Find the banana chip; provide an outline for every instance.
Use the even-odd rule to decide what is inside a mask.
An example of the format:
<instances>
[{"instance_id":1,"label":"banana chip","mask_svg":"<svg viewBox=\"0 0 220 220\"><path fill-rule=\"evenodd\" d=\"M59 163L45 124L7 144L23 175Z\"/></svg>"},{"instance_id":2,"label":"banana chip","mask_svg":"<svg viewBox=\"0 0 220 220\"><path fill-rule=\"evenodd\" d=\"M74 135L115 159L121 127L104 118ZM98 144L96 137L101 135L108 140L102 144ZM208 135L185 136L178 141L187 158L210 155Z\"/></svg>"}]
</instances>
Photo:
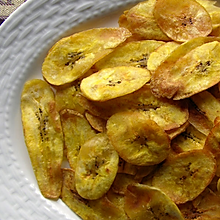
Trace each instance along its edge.
<instances>
[{"instance_id":1,"label":"banana chip","mask_svg":"<svg viewBox=\"0 0 220 220\"><path fill-rule=\"evenodd\" d=\"M184 204L179 206L179 207L185 218L185 219L204 220L219 220L220 218L220 197L209 189L207 188L202 194L197 197L194 201L190 202Z\"/></svg>"},{"instance_id":2,"label":"banana chip","mask_svg":"<svg viewBox=\"0 0 220 220\"><path fill-rule=\"evenodd\" d=\"M141 220L145 219L152 220L158 219L163 220L184 220L184 218L181 213L179 209L173 201L164 193L160 190L156 188L141 184L135 184L127 186L127 190L125 196L125 212L126 212L130 219Z\"/></svg>"},{"instance_id":3,"label":"banana chip","mask_svg":"<svg viewBox=\"0 0 220 220\"><path fill-rule=\"evenodd\" d=\"M182 153L181 153L176 156L172 157L163 164L154 174L152 181L152 185L160 189L170 197L176 204L180 204L195 199L209 184L212 180L215 174L216 168L216 162L212 154L207 151L203 150L192 150Z\"/></svg>"},{"instance_id":4,"label":"banana chip","mask_svg":"<svg viewBox=\"0 0 220 220\"><path fill-rule=\"evenodd\" d=\"M63 158L63 134L59 115L56 109L53 91L45 81L36 79L25 82L21 97L21 108L23 128L25 140L35 175L40 189L43 196L50 199L58 199L61 192L62 181L61 166Z\"/></svg>"},{"instance_id":5,"label":"banana chip","mask_svg":"<svg viewBox=\"0 0 220 220\"><path fill-rule=\"evenodd\" d=\"M111 53L95 64L95 66L98 70L106 68L114 67L119 66L132 66L137 67L144 68L148 69L147 63L149 57L152 52L160 46L165 44L165 43L161 41L149 40L144 40L140 41L134 41L123 44L123 45L118 47Z\"/></svg>"},{"instance_id":6,"label":"banana chip","mask_svg":"<svg viewBox=\"0 0 220 220\"><path fill-rule=\"evenodd\" d=\"M63 130L65 146L66 147L67 157L70 166L74 171L76 168L77 160L79 152L81 147L86 141L95 136L96 132L95 131L90 125L84 116L77 112L73 110L65 109L60 112L61 121Z\"/></svg>"},{"instance_id":7,"label":"banana chip","mask_svg":"<svg viewBox=\"0 0 220 220\"><path fill-rule=\"evenodd\" d=\"M218 83L220 79L218 72L220 67L219 62L218 55L220 51L220 43L217 41L212 41L212 38L197 38L182 45L172 52L168 58L158 67L152 76L151 83L152 91L155 95L164 96L168 98L172 98L176 100L183 99L191 96L204 90L209 88L214 85ZM208 44L204 42L211 40ZM187 44L190 47L186 48Z\"/></svg>"},{"instance_id":8,"label":"banana chip","mask_svg":"<svg viewBox=\"0 0 220 220\"><path fill-rule=\"evenodd\" d=\"M127 216L126 216L123 208L117 206L117 205L110 201L106 195L99 199L95 200L87 200L82 198L77 192L75 186L75 179L74 175L75 175L74 171L71 169L63 169L63 183L61 199L71 209L84 220L103 220L108 219L123 220L128 220Z\"/></svg>"},{"instance_id":9,"label":"banana chip","mask_svg":"<svg viewBox=\"0 0 220 220\"><path fill-rule=\"evenodd\" d=\"M170 147L170 142L168 136L163 129L159 126L153 121L144 116L140 113L136 112L121 112L113 115L107 122L107 133L113 145L121 158L130 163L135 165L144 166L157 164L163 161L168 155Z\"/></svg>"},{"instance_id":10,"label":"banana chip","mask_svg":"<svg viewBox=\"0 0 220 220\"><path fill-rule=\"evenodd\" d=\"M95 136L86 142L82 145L78 157L77 164L75 174L75 181L76 189L80 196L84 198L92 200L100 198L108 191L112 184L114 180L117 173L119 158L117 153L114 149L109 140L106 134L100 133Z\"/></svg>"},{"instance_id":11,"label":"banana chip","mask_svg":"<svg viewBox=\"0 0 220 220\"><path fill-rule=\"evenodd\" d=\"M171 41L164 44L159 47L153 52L150 54L147 62L147 66L148 68L151 72L156 70L157 67L169 56L171 52L177 48L180 44L176 42Z\"/></svg>"},{"instance_id":12,"label":"banana chip","mask_svg":"<svg viewBox=\"0 0 220 220\"><path fill-rule=\"evenodd\" d=\"M126 40L131 34L127 29L123 28L96 28L89 30L80 32L68 37L64 38L59 41L51 48L46 57L42 66L42 73L44 77L50 84L57 85L61 85L69 83L79 78L87 72L95 63L106 55L113 51L113 49Z\"/></svg>"},{"instance_id":13,"label":"banana chip","mask_svg":"<svg viewBox=\"0 0 220 220\"><path fill-rule=\"evenodd\" d=\"M192 100L200 110L212 123L214 125L215 120L220 114L220 101L214 97L211 93L207 91L203 91L191 97Z\"/></svg>"},{"instance_id":14,"label":"banana chip","mask_svg":"<svg viewBox=\"0 0 220 220\"><path fill-rule=\"evenodd\" d=\"M184 132L183 132L176 137L172 142L171 146L174 151L179 153L196 149L203 149L206 139L206 135L205 135L197 130L196 128L191 125L189 125Z\"/></svg>"},{"instance_id":15,"label":"banana chip","mask_svg":"<svg viewBox=\"0 0 220 220\"><path fill-rule=\"evenodd\" d=\"M80 96L79 87L78 85L74 85L66 88L60 88L56 89L55 97L56 107L58 111L59 112L64 109L71 109L76 111L82 114L85 112L85 108L80 104Z\"/></svg>"},{"instance_id":16,"label":"banana chip","mask_svg":"<svg viewBox=\"0 0 220 220\"><path fill-rule=\"evenodd\" d=\"M128 66L119 66L121 67L116 67L103 69L96 73L88 77L83 79L80 86L82 93L89 99L95 101L104 101L122 96L133 92L139 89L146 83L150 80L150 72L146 69Z\"/></svg>"},{"instance_id":17,"label":"banana chip","mask_svg":"<svg viewBox=\"0 0 220 220\"><path fill-rule=\"evenodd\" d=\"M139 3L130 9L124 12L120 17L118 22L120 27L124 27L128 29L136 38L141 39L147 39L160 40L167 41L171 40L159 27L157 23L153 14L154 7L156 2L156 0L148 0Z\"/></svg>"},{"instance_id":18,"label":"banana chip","mask_svg":"<svg viewBox=\"0 0 220 220\"><path fill-rule=\"evenodd\" d=\"M174 0L157 0L153 11L154 17L158 25L161 29L167 36L173 40L177 41L182 42L198 37L203 37L207 36L211 33L212 29L212 23L211 18L209 14L197 1L193 0L184 0L180 1Z\"/></svg>"}]
</instances>

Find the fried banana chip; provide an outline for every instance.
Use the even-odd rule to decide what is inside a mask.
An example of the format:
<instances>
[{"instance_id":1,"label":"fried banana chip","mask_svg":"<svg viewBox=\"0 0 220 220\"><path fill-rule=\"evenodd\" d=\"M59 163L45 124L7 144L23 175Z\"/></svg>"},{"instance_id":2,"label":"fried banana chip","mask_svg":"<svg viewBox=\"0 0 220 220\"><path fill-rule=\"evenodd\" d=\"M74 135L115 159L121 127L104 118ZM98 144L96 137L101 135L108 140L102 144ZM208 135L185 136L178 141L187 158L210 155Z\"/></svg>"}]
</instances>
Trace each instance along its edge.
<instances>
[{"instance_id":1,"label":"fried banana chip","mask_svg":"<svg viewBox=\"0 0 220 220\"><path fill-rule=\"evenodd\" d=\"M211 220L209 219L215 220L219 220L220 218L220 197L209 189L208 188L192 202L190 202L183 204L179 206L180 210L185 218L185 219L204 220Z\"/></svg>"},{"instance_id":2,"label":"fried banana chip","mask_svg":"<svg viewBox=\"0 0 220 220\"><path fill-rule=\"evenodd\" d=\"M58 199L61 192L62 181L61 166L63 158L63 134L59 115L56 109L53 91L45 81L39 79L35 79L26 82L23 88L21 99L21 105L22 121L25 141L29 154L34 172L41 192L44 197L51 199Z\"/></svg>"},{"instance_id":3,"label":"fried banana chip","mask_svg":"<svg viewBox=\"0 0 220 220\"><path fill-rule=\"evenodd\" d=\"M191 97L192 100L196 105L203 113L213 124L214 125L215 120L220 114L220 101L214 97L211 93L207 91L203 91Z\"/></svg>"},{"instance_id":4,"label":"fried banana chip","mask_svg":"<svg viewBox=\"0 0 220 220\"><path fill-rule=\"evenodd\" d=\"M179 43L172 41L170 42L168 42L160 46L160 47L150 54L147 62L147 66L150 71L155 71L158 66L168 57L168 55L180 45Z\"/></svg>"},{"instance_id":5,"label":"fried banana chip","mask_svg":"<svg viewBox=\"0 0 220 220\"><path fill-rule=\"evenodd\" d=\"M172 142L171 146L174 151L178 153L182 153L183 152L192 150L197 149L203 149L206 139L206 135L205 135L197 130L196 128L191 125L189 125L184 132L183 132L175 138Z\"/></svg>"},{"instance_id":6,"label":"fried banana chip","mask_svg":"<svg viewBox=\"0 0 220 220\"><path fill-rule=\"evenodd\" d=\"M163 164L154 174L152 181L152 185L160 189L165 193L177 204L181 204L194 199L207 187L212 180L215 174L216 168L216 162L213 156L210 152L203 150L193 150L182 153L172 157Z\"/></svg>"},{"instance_id":7,"label":"fried banana chip","mask_svg":"<svg viewBox=\"0 0 220 220\"><path fill-rule=\"evenodd\" d=\"M50 84L57 85L61 85L72 82L80 77L86 73L95 63L106 55L113 51L113 49L126 40L131 34L127 29L123 28L96 28L84 31L83 31L62 39L57 42L50 50L42 65L42 73L44 77Z\"/></svg>"},{"instance_id":8,"label":"fried banana chip","mask_svg":"<svg viewBox=\"0 0 220 220\"><path fill-rule=\"evenodd\" d=\"M96 73L88 77L83 79L80 86L82 93L89 99L95 101L104 101L122 96L133 92L141 88L145 83L149 82L150 78L150 72L146 69L139 68L130 66L121 66L119 67L115 67L103 69Z\"/></svg>"},{"instance_id":9,"label":"fried banana chip","mask_svg":"<svg viewBox=\"0 0 220 220\"><path fill-rule=\"evenodd\" d=\"M168 155L170 147L170 142L168 136L162 128L153 121L149 119L142 114L138 112L131 112L121 112L117 113L110 117L107 123L107 133L111 141L111 142L121 158L130 163L135 165L144 166L157 164L163 161Z\"/></svg>"},{"instance_id":10,"label":"fried banana chip","mask_svg":"<svg viewBox=\"0 0 220 220\"><path fill-rule=\"evenodd\" d=\"M220 77L218 73L220 68L219 62L218 55L220 51L220 43L217 41L213 41L208 43L204 43L200 46L193 47L196 45L199 45L200 40L205 39L206 42L206 38L192 39L191 44L189 41L185 44L180 46L175 50L171 54L156 70L152 76L151 81L152 91L155 95L164 96L168 98L172 98L176 100L187 98L195 94L205 90L218 83L220 79ZM187 45L192 48L191 49L184 47ZM183 51L178 50L182 47Z\"/></svg>"},{"instance_id":11,"label":"fried banana chip","mask_svg":"<svg viewBox=\"0 0 220 220\"><path fill-rule=\"evenodd\" d=\"M112 184L114 180L117 173L119 158L117 153L111 144L106 134L104 133L100 133L95 136L83 144L80 150L78 157L75 175L75 179L76 189L80 196L84 198L92 200L100 198L108 191Z\"/></svg>"},{"instance_id":12,"label":"fried banana chip","mask_svg":"<svg viewBox=\"0 0 220 220\"><path fill-rule=\"evenodd\" d=\"M87 111L85 112L85 116L90 125L97 131L101 132L105 132L106 128L106 120L102 119L101 117L95 116Z\"/></svg>"},{"instance_id":13,"label":"fried banana chip","mask_svg":"<svg viewBox=\"0 0 220 220\"><path fill-rule=\"evenodd\" d=\"M149 0L141 2L130 9L124 12L120 17L118 22L120 27L124 27L131 31L133 35L140 39L147 39L158 40L167 41L171 40L159 27L154 17L153 12L156 1L157 0Z\"/></svg>"},{"instance_id":14,"label":"fried banana chip","mask_svg":"<svg viewBox=\"0 0 220 220\"><path fill-rule=\"evenodd\" d=\"M128 186L127 189L125 196L125 212L126 212L130 219L141 220L145 219L152 220L156 219L165 220L185 220L176 204L164 193L160 190L156 188L141 184L134 184Z\"/></svg>"},{"instance_id":15,"label":"fried banana chip","mask_svg":"<svg viewBox=\"0 0 220 220\"><path fill-rule=\"evenodd\" d=\"M61 197L62 201L73 211L84 220L99 219L97 214L95 212L89 205L87 200L80 197L75 188L75 172L71 169L70 169L64 168L66 169L62 169L63 177L63 183Z\"/></svg>"},{"instance_id":16,"label":"fried banana chip","mask_svg":"<svg viewBox=\"0 0 220 220\"><path fill-rule=\"evenodd\" d=\"M63 184L61 198L64 203L72 210L84 220L103 220L108 219L123 220L128 220L128 219L122 207L119 207L111 201L110 201L106 195L99 199L95 200L88 200L81 197L77 192L75 186L75 174L73 170L66 168L62 170L63 174Z\"/></svg>"},{"instance_id":17,"label":"fried banana chip","mask_svg":"<svg viewBox=\"0 0 220 220\"><path fill-rule=\"evenodd\" d=\"M213 126L213 123L206 117L205 112L201 111L192 101L190 101L188 107L189 105L189 120L188 118L189 123L195 127L196 129L202 133L207 136L211 130Z\"/></svg>"},{"instance_id":18,"label":"fried banana chip","mask_svg":"<svg viewBox=\"0 0 220 220\"><path fill-rule=\"evenodd\" d=\"M218 36L220 35L215 33L219 31L220 17L220 7L216 6L216 1L206 0L195 0L204 7L209 14L211 18L212 24L212 33L211 31L210 35L214 36Z\"/></svg>"},{"instance_id":19,"label":"fried banana chip","mask_svg":"<svg viewBox=\"0 0 220 220\"><path fill-rule=\"evenodd\" d=\"M147 64L148 58L153 51L165 43L161 41L149 40L144 40L140 41L134 41L123 44L116 48L113 52L106 56L94 65L98 70L106 68L114 67L119 66L131 66L143 68L149 69L148 68Z\"/></svg>"},{"instance_id":20,"label":"fried banana chip","mask_svg":"<svg viewBox=\"0 0 220 220\"><path fill-rule=\"evenodd\" d=\"M170 38L175 41L182 42L198 37L203 37L207 36L211 33L212 29L212 23L211 18L209 14L197 1L193 0L182 0L181 2L176 0L157 0L153 11L154 17L158 25L165 34Z\"/></svg>"},{"instance_id":21,"label":"fried banana chip","mask_svg":"<svg viewBox=\"0 0 220 220\"><path fill-rule=\"evenodd\" d=\"M60 115L63 131L64 137L64 141L66 149L67 157L70 166L74 171L76 168L77 160L80 149L83 144L88 140L96 135L95 131L90 125L84 116L77 112L73 110L67 109L60 111Z\"/></svg>"},{"instance_id":22,"label":"fried banana chip","mask_svg":"<svg viewBox=\"0 0 220 220\"><path fill-rule=\"evenodd\" d=\"M80 104L80 96L79 87L78 85L74 85L66 88L57 88L56 90L55 97L56 107L58 111L59 112L64 109L71 109L83 114L85 111L84 107Z\"/></svg>"}]
</instances>

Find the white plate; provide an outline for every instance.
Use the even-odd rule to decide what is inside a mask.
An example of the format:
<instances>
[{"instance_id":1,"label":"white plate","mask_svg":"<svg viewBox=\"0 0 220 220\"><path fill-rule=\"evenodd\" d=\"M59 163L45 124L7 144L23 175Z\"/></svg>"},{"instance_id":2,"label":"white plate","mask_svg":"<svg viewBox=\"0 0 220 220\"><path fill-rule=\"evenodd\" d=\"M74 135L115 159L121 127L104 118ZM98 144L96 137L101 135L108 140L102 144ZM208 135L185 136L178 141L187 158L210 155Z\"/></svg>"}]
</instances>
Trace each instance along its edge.
<instances>
[{"instance_id":1,"label":"white plate","mask_svg":"<svg viewBox=\"0 0 220 220\"><path fill-rule=\"evenodd\" d=\"M0 132L0 220L63 220L80 219L61 201L51 201L43 198L38 188L31 165L24 141L22 130L20 110L20 96L23 85L26 80L33 78L41 78L41 66L44 58L49 48L59 39L72 33L94 27L117 26L117 20L119 15L128 7L138 2L138 0L37 0L30 0L25 3L6 20L0 28Z\"/></svg>"}]
</instances>

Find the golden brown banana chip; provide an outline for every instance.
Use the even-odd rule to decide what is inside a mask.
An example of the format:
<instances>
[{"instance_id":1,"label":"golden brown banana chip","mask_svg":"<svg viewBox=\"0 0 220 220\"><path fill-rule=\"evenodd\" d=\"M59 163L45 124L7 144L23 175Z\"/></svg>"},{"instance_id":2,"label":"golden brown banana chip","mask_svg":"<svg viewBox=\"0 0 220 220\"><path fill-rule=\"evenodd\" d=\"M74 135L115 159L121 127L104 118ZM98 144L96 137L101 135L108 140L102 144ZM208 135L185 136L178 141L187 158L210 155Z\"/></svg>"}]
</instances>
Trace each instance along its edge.
<instances>
[{"instance_id":1,"label":"golden brown banana chip","mask_svg":"<svg viewBox=\"0 0 220 220\"><path fill-rule=\"evenodd\" d=\"M161 41L149 40L143 40L141 41L134 41L126 43L123 44L116 48L113 52L106 56L94 65L98 70L106 68L114 67L119 66L131 66L143 68L149 69L148 68L147 64L148 58L152 52L160 46L164 44L165 43Z\"/></svg>"},{"instance_id":2,"label":"golden brown banana chip","mask_svg":"<svg viewBox=\"0 0 220 220\"><path fill-rule=\"evenodd\" d=\"M220 7L219 7L215 4L217 3L216 1L208 0L195 0L204 7L209 14L211 18L212 24L212 33L211 31L210 35L215 36L213 35L218 36L220 35L215 35L216 31L216 29L219 29L220 17Z\"/></svg>"},{"instance_id":3,"label":"golden brown banana chip","mask_svg":"<svg viewBox=\"0 0 220 220\"><path fill-rule=\"evenodd\" d=\"M188 126L189 126L189 122L187 120L187 122L180 126L180 127L168 130L166 132L168 135L170 139L171 140L172 140L180 134L185 131Z\"/></svg>"},{"instance_id":4,"label":"golden brown banana chip","mask_svg":"<svg viewBox=\"0 0 220 220\"><path fill-rule=\"evenodd\" d=\"M189 123L195 127L196 129L202 133L207 136L211 130L213 126L213 123L206 117L205 112L201 111L192 101L190 101L188 107L189 105L189 120L188 118Z\"/></svg>"},{"instance_id":5,"label":"golden brown banana chip","mask_svg":"<svg viewBox=\"0 0 220 220\"><path fill-rule=\"evenodd\" d=\"M146 69L139 68L130 66L121 66L119 67L115 67L103 69L96 73L88 77L83 79L80 86L82 93L89 99L95 101L104 101L122 96L133 92L141 88L145 83L149 82L150 78L150 72Z\"/></svg>"},{"instance_id":6,"label":"golden brown banana chip","mask_svg":"<svg viewBox=\"0 0 220 220\"><path fill-rule=\"evenodd\" d=\"M197 130L196 128L191 125L189 125L184 132L183 132L179 135L173 140L171 146L174 151L178 153L196 149L203 149L206 139L206 135L205 135Z\"/></svg>"},{"instance_id":7,"label":"golden brown banana chip","mask_svg":"<svg viewBox=\"0 0 220 220\"><path fill-rule=\"evenodd\" d=\"M111 142L121 158L130 163L135 165L144 166L157 164L163 161L168 155L170 147L170 142L168 137L164 130L158 125L153 121L149 119L142 114L138 112L131 112L121 112L117 113L110 117L107 123L107 133L111 141Z\"/></svg>"},{"instance_id":8,"label":"golden brown banana chip","mask_svg":"<svg viewBox=\"0 0 220 220\"><path fill-rule=\"evenodd\" d=\"M170 55L156 70L152 75L151 82L152 91L155 95L170 98L177 100L186 98L211 87L219 82L220 78L218 72L220 67L219 62L218 55L220 51L220 43L217 41L212 41L211 38L196 38L180 46L173 51ZM211 42L207 43L204 42L211 40ZM190 47L186 48L187 44ZM201 46L198 45L202 42Z\"/></svg>"},{"instance_id":9,"label":"golden brown banana chip","mask_svg":"<svg viewBox=\"0 0 220 220\"><path fill-rule=\"evenodd\" d=\"M214 125L215 120L220 114L220 101L214 97L211 93L207 91L203 91L191 97L192 100L196 105L203 113L213 124Z\"/></svg>"},{"instance_id":10,"label":"golden brown banana chip","mask_svg":"<svg viewBox=\"0 0 220 220\"><path fill-rule=\"evenodd\" d=\"M25 141L29 154L34 172L41 192L44 197L51 199L58 199L61 192L62 181L61 166L63 158L63 134L59 115L56 109L53 92L49 85L43 80L34 79L26 82L23 88L21 99L21 105L22 121Z\"/></svg>"},{"instance_id":11,"label":"golden brown banana chip","mask_svg":"<svg viewBox=\"0 0 220 220\"><path fill-rule=\"evenodd\" d=\"M90 125L96 130L100 132L105 132L106 128L106 120L105 120L100 117L93 115L87 111L86 113L85 111L85 116Z\"/></svg>"},{"instance_id":12,"label":"golden brown banana chip","mask_svg":"<svg viewBox=\"0 0 220 220\"><path fill-rule=\"evenodd\" d=\"M123 195L125 195L126 189L127 191L127 186L131 184L137 183L138 181L134 179L134 176L132 175L127 174L123 173L118 173L116 176L114 181L111 187L112 190L116 193Z\"/></svg>"},{"instance_id":13,"label":"golden brown banana chip","mask_svg":"<svg viewBox=\"0 0 220 220\"><path fill-rule=\"evenodd\" d=\"M159 27L154 17L153 12L156 0L149 0L141 2L130 9L124 12L120 17L118 22L120 27L124 27L130 30L134 36L135 36L140 39L149 39L158 40L169 41L170 39L167 35L163 33L163 32Z\"/></svg>"},{"instance_id":14,"label":"golden brown banana chip","mask_svg":"<svg viewBox=\"0 0 220 220\"><path fill-rule=\"evenodd\" d=\"M64 38L60 40L51 48L46 57L42 66L42 73L44 77L50 84L57 85L61 85L72 82L80 77L86 73L95 63L106 55L113 51L113 49L126 40L131 34L127 29L123 28L95 28L89 30L83 31Z\"/></svg>"},{"instance_id":15,"label":"golden brown banana chip","mask_svg":"<svg viewBox=\"0 0 220 220\"><path fill-rule=\"evenodd\" d=\"M95 131L90 125L84 116L77 112L73 110L67 109L65 109L60 112L61 121L63 130L65 145L67 154L67 158L70 166L74 171L76 168L77 160L79 152L81 147L86 141L95 136L96 132Z\"/></svg>"},{"instance_id":16,"label":"golden brown banana chip","mask_svg":"<svg viewBox=\"0 0 220 220\"><path fill-rule=\"evenodd\" d=\"M84 198L92 200L97 199L101 197L108 191L112 184L114 180L117 173L119 158L117 153L111 144L106 134L104 133L100 133L95 136L84 143L81 147L78 157L75 175L75 181L77 192Z\"/></svg>"},{"instance_id":17,"label":"golden brown banana chip","mask_svg":"<svg viewBox=\"0 0 220 220\"><path fill-rule=\"evenodd\" d=\"M220 218L220 205L219 207L220 201L220 197L209 189L208 188L192 202L190 202L183 204L179 206L180 210L185 218L185 219L204 220L219 220Z\"/></svg>"},{"instance_id":18,"label":"golden brown banana chip","mask_svg":"<svg viewBox=\"0 0 220 220\"><path fill-rule=\"evenodd\" d=\"M150 54L147 62L147 66L150 71L155 71L158 66L167 58L170 53L180 45L179 43L172 41L164 44L157 48L155 51Z\"/></svg>"},{"instance_id":19,"label":"golden brown banana chip","mask_svg":"<svg viewBox=\"0 0 220 220\"><path fill-rule=\"evenodd\" d=\"M172 157L163 164L154 174L152 181L152 185L160 189L165 193L177 204L185 203L194 199L207 187L212 180L215 174L216 168L216 162L213 156L210 152L203 150L192 150L182 153L181 153L176 156Z\"/></svg>"},{"instance_id":20,"label":"golden brown banana chip","mask_svg":"<svg viewBox=\"0 0 220 220\"><path fill-rule=\"evenodd\" d=\"M125 196L125 211L127 215L128 215L130 219L141 220L145 219L152 220L158 219L163 220L185 220L176 204L164 193L160 190L156 188L149 186L141 184L134 184L128 186L127 189Z\"/></svg>"},{"instance_id":21,"label":"golden brown banana chip","mask_svg":"<svg viewBox=\"0 0 220 220\"><path fill-rule=\"evenodd\" d=\"M207 36L211 33L212 29L212 23L211 18L207 11L195 0L184 0L180 1L174 0L157 0L153 11L154 17L158 25L165 34L173 40L177 41L182 42L198 37L203 37Z\"/></svg>"}]
</instances>

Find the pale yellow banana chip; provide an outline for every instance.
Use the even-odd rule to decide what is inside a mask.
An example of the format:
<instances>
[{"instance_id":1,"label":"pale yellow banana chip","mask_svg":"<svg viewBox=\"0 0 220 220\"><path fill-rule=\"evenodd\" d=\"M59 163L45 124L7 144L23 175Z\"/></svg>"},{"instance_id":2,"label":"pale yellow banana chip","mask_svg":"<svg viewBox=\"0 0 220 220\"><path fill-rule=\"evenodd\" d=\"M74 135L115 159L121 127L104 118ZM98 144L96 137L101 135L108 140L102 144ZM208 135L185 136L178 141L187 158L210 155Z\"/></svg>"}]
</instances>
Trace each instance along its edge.
<instances>
[{"instance_id":1,"label":"pale yellow banana chip","mask_svg":"<svg viewBox=\"0 0 220 220\"><path fill-rule=\"evenodd\" d=\"M61 192L62 181L61 166L63 158L63 134L59 115L57 111L53 92L49 85L44 81L39 79L35 79L26 82L21 95L21 105L22 121L25 140L36 178L41 192L44 197L51 199L58 199Z\"/></svg>"},{"instance_id":2,"label":"pale yellow banana chip","mask_svg":"<svg viewBox=\"0 0 220 220\"><path fill-rule=\"evenodd\" d=\"M170 147L170 142L168 136L162 128L153 121L138 112L131 112L121 112L117 113L110 117L107 123L107 133L113 145L121 158L130 163L135 165L144 166L157 164L165 160L168 155Z\"/></svg>"},{"instance_id":3,"label":"pale yellow banana chip","mask_svg":"<svg viewBox=\"0 0 220 220\"><path fill-rule=\"evenodd\" d=\"M141 88L145 83L149 82L150 78L150 72L146 69L128 66L119 66L121 67L116 67L103 69L96 73L88 77L83 79L80 86L82 93L89 99L95 101L104 101L122 96L133 92Z\"/></svg>"},{"instance_id":4,"label":"pale yellow banana chip","mask_svg":"<svg viewBox=\"0 0 220 220\"><path fill-rule=\"evenodd\" d=\"M168 57L168 55L180 45L179 43L172 41L170 42L168 42L162 45L149 55L148 61L147 62L147 66L150 71L155 71L158 66Z\"/></svg>"},{"instance_id":5,"label":"pale yellow banana chip","mask_svg":"<svg viewBox=\"0 0 220 220\"><path fill-rule=\"evenodd\" d=\"M154 17L158 25L165 34L173 40L182 42L198 37L203 37L207 36L211 33L212 29L212 23L211 18L207 11L195 0L184 0L180 1L174 0L157 0L153 11Z\"/></svg>"},{"instance_id":6,"label":"pale yellow banana chip","mask_svg":"<svg viewBox=\"0 0 220 220\"><path fill-rule=\"evenodd\" d=\"M127 190L125 196L125 211L130 218L130 219L141 220L145 219L152 220L158 219L163 220L184 220L184 218L176 204L162 191L156 188L149 186L141 184L135 184L127 186Z\"/></svg>"},{"instance_id":7,"label":"pale yellow banana chip","mask_svg":"<svg viewBox=\"0 0 220 220\"><path fill-rule=\"evenodd\" d=\"M177 156L172 157L165 162L155 173L152 180L152 185L160 189L165 193L177 204L185 203L194 199L203 192L212 180L215 175L216 167L216 162L213 156L210 152L203 150L193 150L178 154Z\"/></svg>"},{"instance_id":8,"label":"pale yellow banana chip","mask_svg":"<svg viewBox=\"0 0 220 220\"><path fill-rule=\"evenodd\" d=\"M84 116L74 110L66 109L60 112L61 121L63 130L65 145L67 156L68 161L71 168L75 171L79 152L81 147L86 141L95 136L96 132L95 131L90 125Z\"/></svg>"},{"instance_id":9,"label":"pale yellow banana chip","mask_svg":"<svg viewBox=\"0 0 220 220\"><path fill-rule=\"evenodd\" d=\"M59 112L64 109L71 109L76 111L82 114L85 112L85 108L80 104L80 94L79 87L78 85L74 85L66 88L57 88L56 90L55 97L56 107Z\"/></svg>"},{"instance_id":10,"label":"pale yellow banana chip","mask_svg":"<svg viewBox=\"0 0 220 220\"><path fill-rule=\"evenodd\" d=\"M106 195L99 199L95 200L88 200L81 197L77 192L75 186L75 174L73 170L69 169L63 169L63 183L61 199L66 205L84 220L103 220L107 219L124 220L128 220L123 208L119 206L118 206L111 201L110 201Z\"/></svg>"},{"instance_id":11,"label":"pale yellow banana chip","mask_svg":"<svg viewBox=\"0 0 220 220\"><path fill-rule=\"evenodd\" d=\"M106 55L113 51L113 49L126 40L131 34L127 29L123 28L95 28L89 30L83 31L62 39L57 42L50 50L47 55L42 66L42 73L44 77L50 84L57 85L62 85L73 81L79 78L87 72L95 63Z\"/></svg>"},{"instance_id":12,"label":"pale yellow banana chip","mask_svg":"<svg viewBox=\"0 0 220 220\"><path fill-rule=\"evenodd\" d=\"M119 66L132 66L137 67L144 68L148 69L148 64L147 66L148 59L151 53L160 46L165 44L165 43L161 41L149 40L144 40L140 41L134 41L126 43L123 44L118 47L111 53L105 57L95 64L95 66L98 70L106 68L114 67Z\"/></svg>"},{"instance_id":13,"label":"pale yellow banana chip","mask_svg":"<svg viewBox=\"0 0 220 220\"><path fill-rule=\"evenodd\" d=\"M119 158L117 153L111 144L106 134L102 133L97 134L97 135L90 139L82 145L78 157L77 164L75 174L75 181L76 189L80 196L84 198L92 200L100 198L108 191L112 184L114 180L117 173Z\"/></svg>"},{"instance_id":14,"label":"pale yellow banana chip","mask_svg":"<svg viewBox=\"0 0 220 220\"><path fill-rule=\"evenodd\" d=\"M140 39L145 39L162 40L167 41L171 39L165 34L163 32L159 27L154 17L153 12L156 1L157 0L148 0L146 1L141 2L130 9L126 11L120 16L119 21L119 26L124 27L130 30L134 36L135 36Z\"/></svg>"}]
</instances>

